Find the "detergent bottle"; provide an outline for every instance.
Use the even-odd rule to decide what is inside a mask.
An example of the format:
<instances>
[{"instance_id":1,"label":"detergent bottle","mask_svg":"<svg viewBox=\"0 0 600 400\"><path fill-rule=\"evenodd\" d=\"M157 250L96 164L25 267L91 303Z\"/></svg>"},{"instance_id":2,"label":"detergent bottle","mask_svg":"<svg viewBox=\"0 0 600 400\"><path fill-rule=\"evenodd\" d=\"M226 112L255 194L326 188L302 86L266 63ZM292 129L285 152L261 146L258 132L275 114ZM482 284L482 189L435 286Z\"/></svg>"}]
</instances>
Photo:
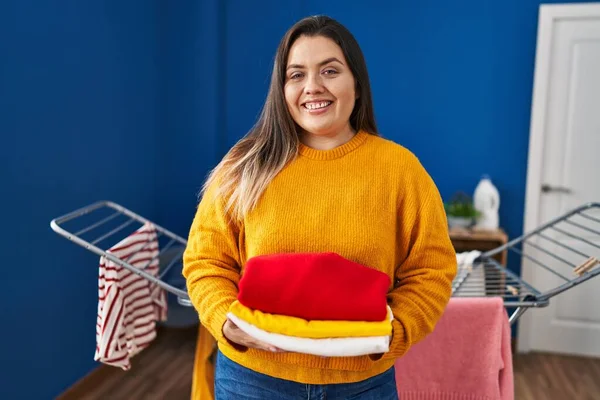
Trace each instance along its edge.
<instances>
[{"instance_id":1,"label":"detergent bottle","mask_svg":"<svg viewBox=\"0 0 600 400\"><path fill-rule=\"evenodd\" d=\"M475 190L473 198L475 209L480 212L475 228L485 230L494 230L499 228L499 213L500 199L498 190L493 184L489 176L483 175Z\"/></svg>"}]
</instances>

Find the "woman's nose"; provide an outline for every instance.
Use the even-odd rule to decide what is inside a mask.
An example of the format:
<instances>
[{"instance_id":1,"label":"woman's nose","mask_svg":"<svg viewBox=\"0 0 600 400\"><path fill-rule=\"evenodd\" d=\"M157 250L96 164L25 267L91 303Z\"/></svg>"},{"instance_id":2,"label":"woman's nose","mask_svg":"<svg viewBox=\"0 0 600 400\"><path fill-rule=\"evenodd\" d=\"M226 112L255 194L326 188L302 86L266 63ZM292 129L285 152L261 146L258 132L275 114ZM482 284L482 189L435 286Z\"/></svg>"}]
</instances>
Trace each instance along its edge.
<instances>
[{"instance_id":1,"label":"woman's nose","mask_svg":"<svg viewBox=\"0 0 600 400\"><path fill-rule=\"evenodd\" d=\"M322 77L318 74L309 74L307 78L305 87L304 89L306 94L323 93L324 89L322 81Z\"/></svg>"}]
</instances>

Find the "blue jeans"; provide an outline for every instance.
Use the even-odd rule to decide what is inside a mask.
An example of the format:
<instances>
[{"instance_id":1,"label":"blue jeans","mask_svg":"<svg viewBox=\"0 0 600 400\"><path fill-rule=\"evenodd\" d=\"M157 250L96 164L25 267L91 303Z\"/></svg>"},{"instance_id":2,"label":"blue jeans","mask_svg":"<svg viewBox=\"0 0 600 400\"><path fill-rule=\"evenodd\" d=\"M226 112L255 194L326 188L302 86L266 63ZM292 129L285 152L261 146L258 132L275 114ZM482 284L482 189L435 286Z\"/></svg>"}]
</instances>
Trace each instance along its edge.
<instances>
[{"instance_id":1,"label":"blue jeans","mask_svg":"<svg viewBox=\"0 0 600 400\"><path fill-rule=\"evenodd\" d=\"M398 400L394 366L381 374L359 382L351 383L320 385L304 384L272 377L253 371L238 364L228 358L218 351L216 360L215 379L215 400L244 400L249 399L272 400L290 400L294 399L315 400L348 400L352 399L369 400Z\"/></svg>"}]
</instances>

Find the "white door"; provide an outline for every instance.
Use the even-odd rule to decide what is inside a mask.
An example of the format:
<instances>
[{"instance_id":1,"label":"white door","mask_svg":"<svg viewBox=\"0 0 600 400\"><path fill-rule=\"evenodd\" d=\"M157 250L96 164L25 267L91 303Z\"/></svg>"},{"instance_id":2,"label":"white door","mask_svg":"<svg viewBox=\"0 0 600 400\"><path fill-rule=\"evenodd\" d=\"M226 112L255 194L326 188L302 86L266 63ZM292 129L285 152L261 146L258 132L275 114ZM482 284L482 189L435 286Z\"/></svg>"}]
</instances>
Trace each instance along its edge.
<instances>
[{"instance_id":1,"label":"white door","mask_svg":"<svg viewBox=\"0 0 600 400\"><path fill-rule=\"evenodd\" d=\"M542 5L540 9L532 111L524 230L528 232L548 221L586 202L600 202L600 3L576 5ZM519 336L519 351L530 350L584 355L600 357L600 275L551 298L549 307L529 309L520 319ZM523 277L535 287L542 290L557 286L562 280L524 258L523 263ZM554 231L550 235L562 243L600 259L600 249ZM578 259L572 251L545 241L544 248L567 260ZM578 235L600 246L600 234L578 229ZM589 219L589 227L600 232L600 224ZM570 268L559 272L571 279L575 277ZM600 212L588 213L600 221Z\"/></svg>"}]
</instances>

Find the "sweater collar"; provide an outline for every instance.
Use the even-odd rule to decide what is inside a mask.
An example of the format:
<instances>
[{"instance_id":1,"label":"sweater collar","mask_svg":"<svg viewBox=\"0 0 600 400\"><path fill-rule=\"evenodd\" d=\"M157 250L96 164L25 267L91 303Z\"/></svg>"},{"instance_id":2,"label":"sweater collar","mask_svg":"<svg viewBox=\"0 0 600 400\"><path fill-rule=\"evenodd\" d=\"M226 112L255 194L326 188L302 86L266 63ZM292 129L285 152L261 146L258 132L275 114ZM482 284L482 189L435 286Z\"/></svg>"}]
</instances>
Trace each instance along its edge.
<instances>
[{"instance_id":1,"label":"sweater collar","mask_svg":"<svg viewBox=\"0 0 600 400\"><path fill-rule=\"evenodd\" d=\"M309 147L300 142L298 149L300 155L317 160L330 160L342 157L361 146L367 139L369 135L367 132L361 130L354 135L351 140L335 148L327 150L320 150Z\"/></svg>"}]
</instances>

